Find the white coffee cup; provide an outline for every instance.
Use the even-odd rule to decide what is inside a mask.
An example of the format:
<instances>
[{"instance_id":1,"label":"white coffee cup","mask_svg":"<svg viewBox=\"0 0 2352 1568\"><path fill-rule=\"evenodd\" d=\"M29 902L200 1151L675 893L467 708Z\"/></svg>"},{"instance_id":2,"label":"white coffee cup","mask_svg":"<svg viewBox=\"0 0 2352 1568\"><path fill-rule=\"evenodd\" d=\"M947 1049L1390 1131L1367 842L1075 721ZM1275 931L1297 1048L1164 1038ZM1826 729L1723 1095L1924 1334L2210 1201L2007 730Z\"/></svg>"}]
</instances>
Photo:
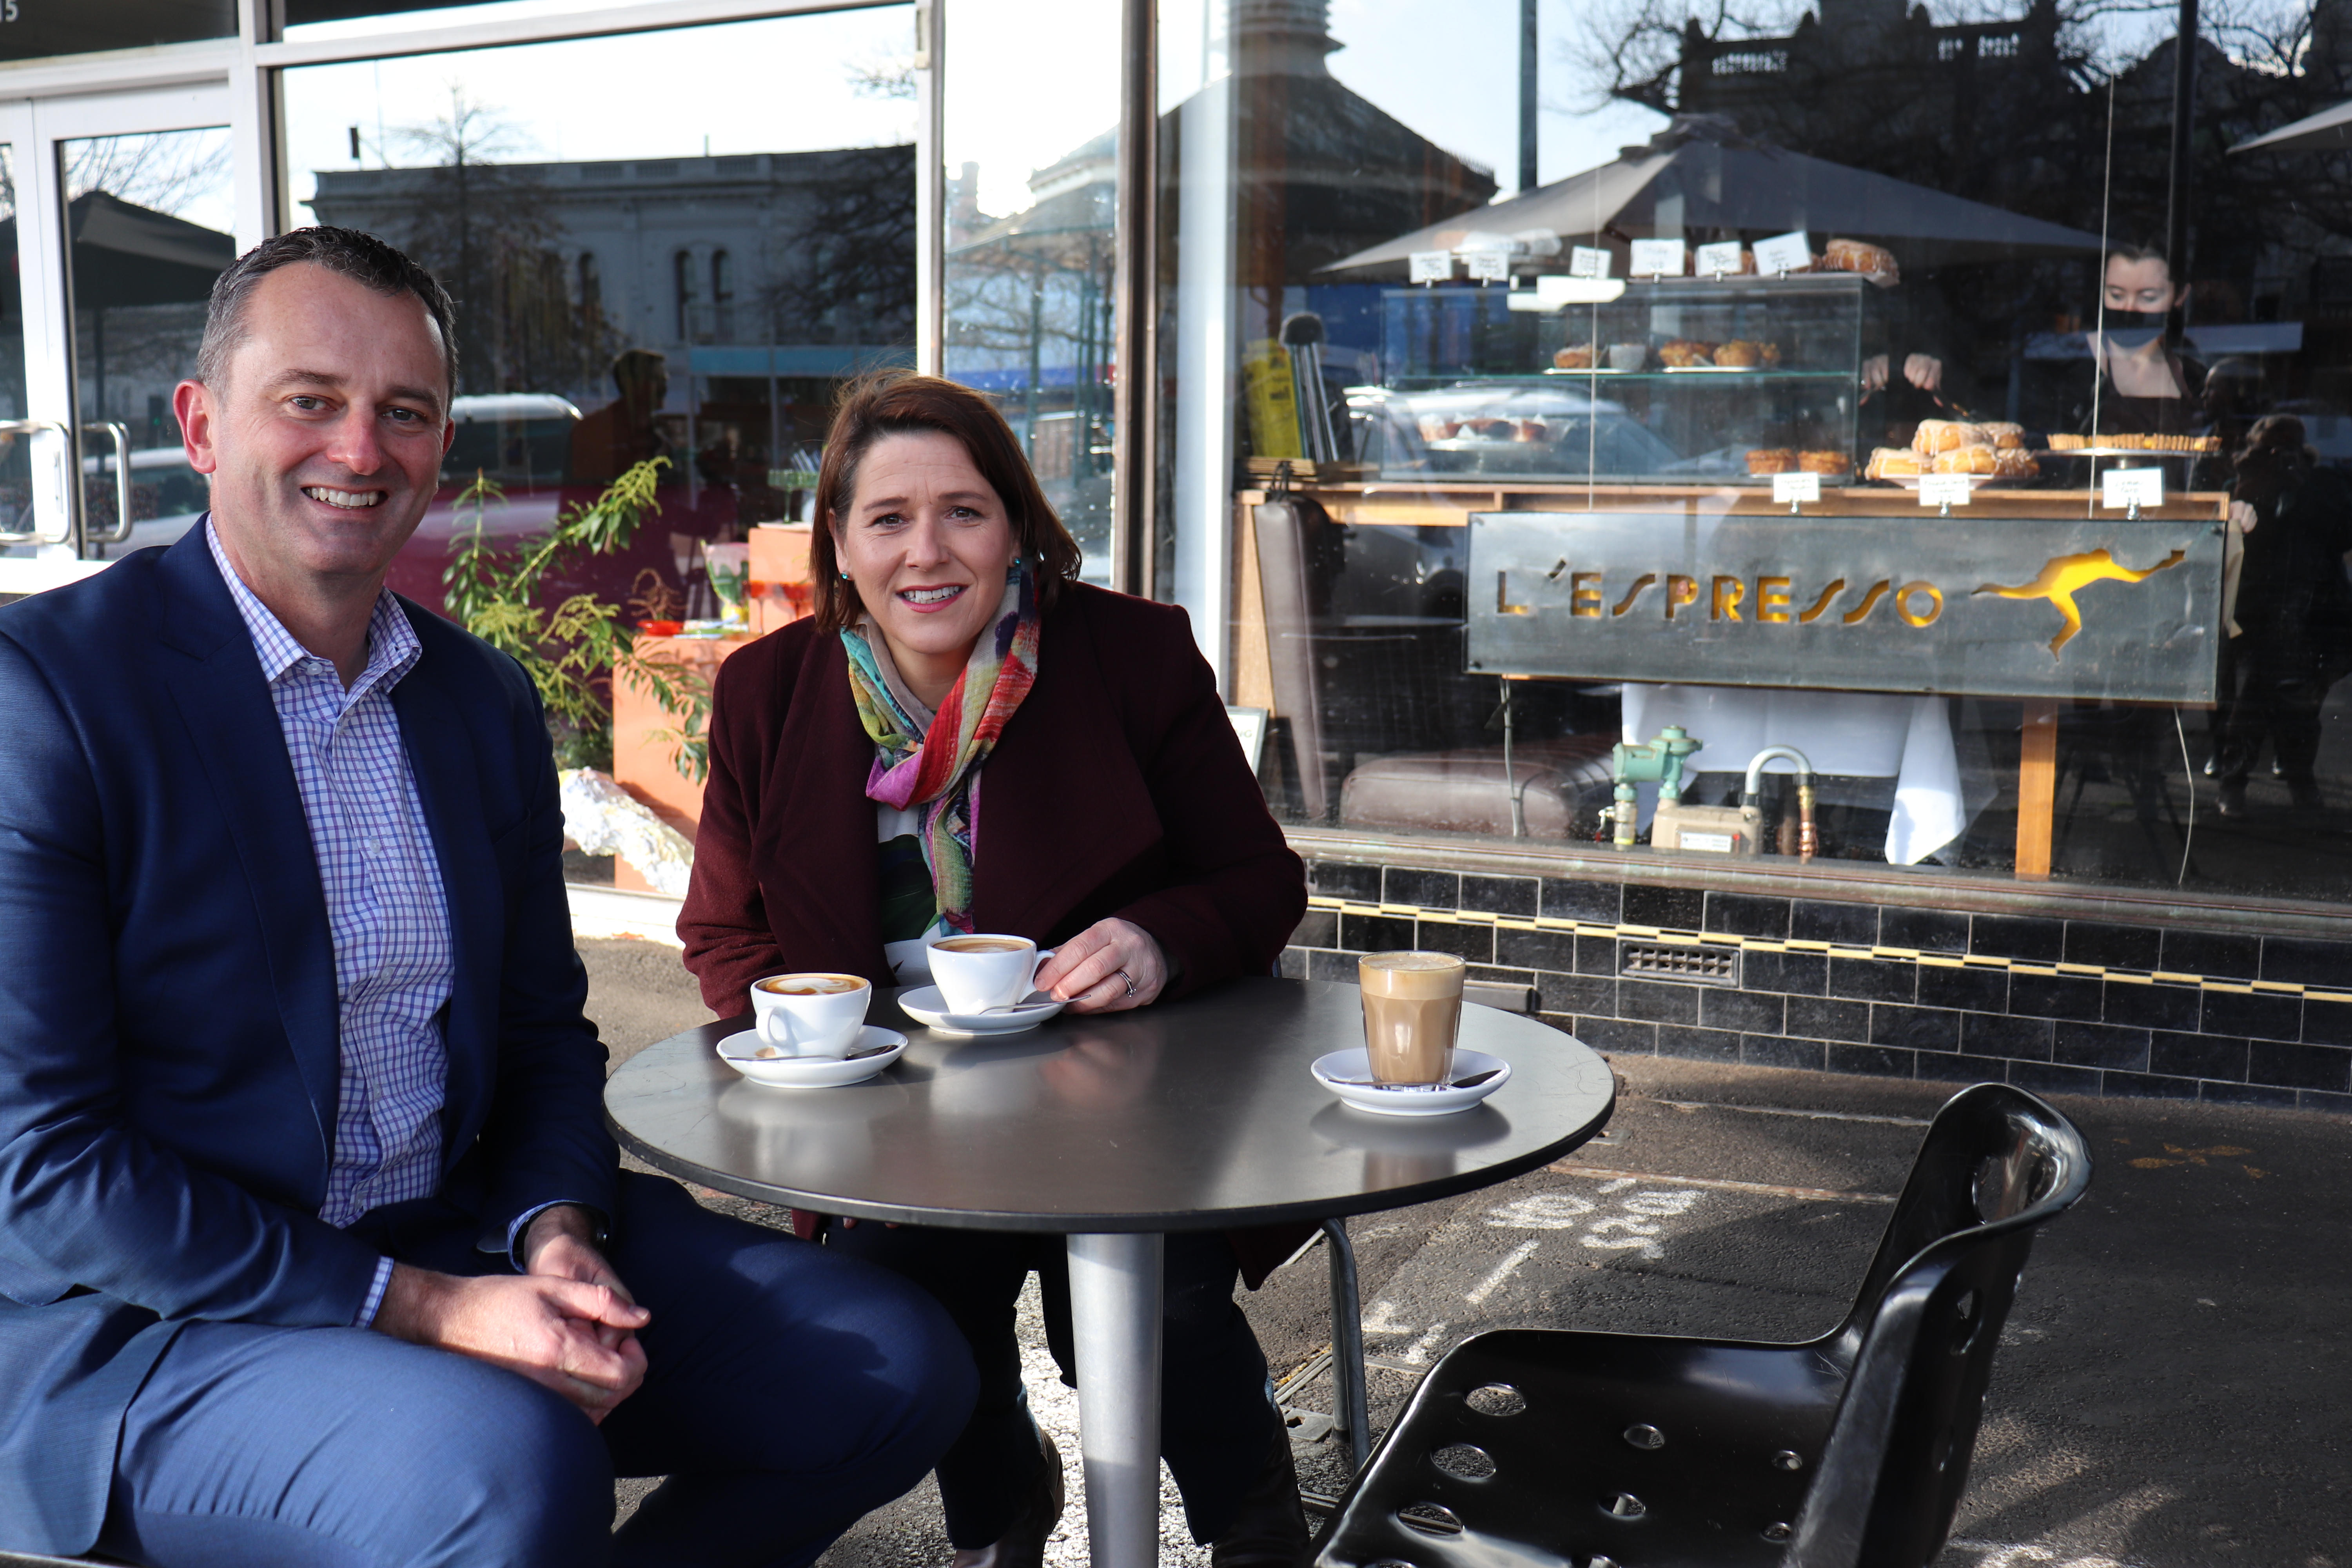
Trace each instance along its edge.
<instances>
[{"instance_id":1,"label":"white coffee cup","mask_svg":"<svg viewBox=\"0 0 2352 1568\"><path fill-rule=\"evenodd\" d=\"M1612 370L1619 372L1635 372L1642 369L1647 358L1648 350L1646 343L1633 342L1612 344L1608 350L1608 355Z\"/></svg>"},{"instance_id":2,"label":"white coffee cup","mask_svg":"<svg viewBox=\"0 0 2352 1568\"><path fill-rule=\"evenodd\" d=\"M804 972L768 977L754 984L751 990L757 1031L763 1044L783 1056L798 1058L838 1058L845 1054L864 1024L873 988L864 977L837 973Z\"/></svg>"},{"instance_id":3,"label":"white coffee cup","mask_svg":"<svg viewBox=\"0 0 2352 1568\"><path fill-rule=\"evenodd\" d=\"M1035 973L1053 954L1053 949L1040 952L1030 939L1005 934L950 932L927 943L931 975L950 1014L969 1016L1015 1003L1034 990Z\"/></svg>"}]
</instances>

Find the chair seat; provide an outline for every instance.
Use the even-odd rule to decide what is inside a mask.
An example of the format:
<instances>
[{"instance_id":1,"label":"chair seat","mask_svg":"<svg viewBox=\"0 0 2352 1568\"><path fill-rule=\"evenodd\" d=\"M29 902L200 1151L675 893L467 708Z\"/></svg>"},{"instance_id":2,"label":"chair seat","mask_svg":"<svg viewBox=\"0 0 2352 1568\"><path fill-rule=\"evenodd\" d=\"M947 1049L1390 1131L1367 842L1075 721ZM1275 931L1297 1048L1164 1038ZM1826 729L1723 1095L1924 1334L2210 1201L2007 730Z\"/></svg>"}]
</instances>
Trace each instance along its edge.
<instances>
[{"instance_id":1,"label":"chair seat","mask_svg":"<svg viewBox=\"0 0 2352 1568\"><path fill-rule=\"evenodd\" d=\"M1513 795L1520 796L1528 837L1570 839L1612 797L1610 753L1617 737L1603 732L1515 744L1507 770L1501 746L1381 756L1359 763L1342 784L1339 812L1342 825L1507 836L1513 834Z\"/></svg>"}]
</instances>

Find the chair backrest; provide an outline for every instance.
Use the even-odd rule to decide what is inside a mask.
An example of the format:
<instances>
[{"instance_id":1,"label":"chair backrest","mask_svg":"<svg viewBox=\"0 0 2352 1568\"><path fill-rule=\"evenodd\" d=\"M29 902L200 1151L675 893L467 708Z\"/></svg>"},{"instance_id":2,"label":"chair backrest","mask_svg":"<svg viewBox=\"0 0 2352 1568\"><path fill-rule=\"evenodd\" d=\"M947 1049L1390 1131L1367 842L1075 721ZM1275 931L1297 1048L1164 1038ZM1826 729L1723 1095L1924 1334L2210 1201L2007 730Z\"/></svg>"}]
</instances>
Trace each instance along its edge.
<instances>
[{"instance_id":1,"label":"chair backrest","mask_svg":"<svg viewBox=\"0 0 2352 1568\"><path fill-rule=\"evenodd\" d=\"M2091 1167L2085 1142L2072 1123L2037 1097L2006 1085L1983 1083L1955 1096L1934 1120L1850 1317L1819 1346L1825 1358L1852 1369L1836 1423L1798 1523L1786 1568L1922 1568L1940 1552L1963 1490L1993 1358L2036 1227L2073 1205L2087 1189Z\"/></svg>"}]
</instances>

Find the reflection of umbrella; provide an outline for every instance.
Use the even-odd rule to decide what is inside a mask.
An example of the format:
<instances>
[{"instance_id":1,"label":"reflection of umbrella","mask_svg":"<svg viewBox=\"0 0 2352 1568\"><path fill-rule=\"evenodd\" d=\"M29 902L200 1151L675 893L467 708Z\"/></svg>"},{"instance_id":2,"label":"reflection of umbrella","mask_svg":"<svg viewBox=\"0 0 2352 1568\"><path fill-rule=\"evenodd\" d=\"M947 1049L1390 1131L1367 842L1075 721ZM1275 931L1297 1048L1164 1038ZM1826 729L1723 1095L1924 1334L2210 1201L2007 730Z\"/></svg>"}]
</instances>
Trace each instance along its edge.
<instances>
[{"instance_id":1,"label":"reflection of umbrella","mask_svg":"<svg viewBox=\"0 0 2352 1568\"><path fill-rule=\"evenodd\" d=\"M1922 268L1969 260L2098 250L2099 237L1913 184L1744 140L1722 116L1682 116L1646 146L1597 168L1362 251L1333 266L1332 271L1404 262L1411 252L1454 248L1470 230L1506 234L1541 229L1566 236L1591 236L1612 227L1623 236L1676 237L1705 230L1799 231L1892 241L1901 262Z\"/></svg>"},{"instance_id":2,"label":"reflection of umbrella","mask_svg":"<svg viewBox=\"0 0 2352 1568\"><path fill-rule=\"evenodd\" d=\"M79 308L99 310L130 306L206 300L215 279L235 259L235 240L226 235L154 210L131 204L100 190L75 198L68 205L74 299ZM0 220L0 251L15 256L16 219ZM17 280L13 267L3 276L9 305L14 306Z\"/></svg>"},{"instance_id":3,"label":"reflection of umbrella","mask_svg":"<svg viewBox=\"0 0 2352 1568\"><path fill-rule=\"evenodd\" d=\"M2229 150L2233 153L2260 150L2278 152L2321 152L2352 149L2352 102L2347 102L2295 121L2267 133L2239 143Z\"/></svg>"}]
</instances>

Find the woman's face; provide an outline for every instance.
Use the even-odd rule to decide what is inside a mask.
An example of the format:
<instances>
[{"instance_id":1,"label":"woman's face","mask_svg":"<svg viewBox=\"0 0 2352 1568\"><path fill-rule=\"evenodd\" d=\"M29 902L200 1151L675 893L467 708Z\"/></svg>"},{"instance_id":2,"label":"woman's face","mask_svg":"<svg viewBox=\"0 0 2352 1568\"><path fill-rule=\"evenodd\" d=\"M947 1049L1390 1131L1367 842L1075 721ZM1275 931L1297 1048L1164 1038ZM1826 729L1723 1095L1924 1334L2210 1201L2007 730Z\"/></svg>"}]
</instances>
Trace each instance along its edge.
<instances>
[{"instance_id":1,"label":"woman's face","mask_svg":"<svg viewBox=\"0 0 2352 1568\"><path fill-rule=\"evenodd\" d=\"M1015 536L1003 503L959 440L942 432L886 436L872 446L860 464L854 495L845 511L830 518L841 570L848 574L906 679L929 701L928 685L945 696L941 677L950 684L1002 603L1005 577L1018 552Z\"/></svg>"},{"instance_id":2,"label":"woman's face","mask_svg":"<svg viewBox=\"0 0 2352 1568\"><path fill-rule=\"evenodd\" d=\"M2158 258L2134 260L2119 256L2109 258L2105 279L2105 302L2107 312L2162 316L2178 303L2178 292L2172 285L2168 263Z\"/></svg>"}]
</instances>

